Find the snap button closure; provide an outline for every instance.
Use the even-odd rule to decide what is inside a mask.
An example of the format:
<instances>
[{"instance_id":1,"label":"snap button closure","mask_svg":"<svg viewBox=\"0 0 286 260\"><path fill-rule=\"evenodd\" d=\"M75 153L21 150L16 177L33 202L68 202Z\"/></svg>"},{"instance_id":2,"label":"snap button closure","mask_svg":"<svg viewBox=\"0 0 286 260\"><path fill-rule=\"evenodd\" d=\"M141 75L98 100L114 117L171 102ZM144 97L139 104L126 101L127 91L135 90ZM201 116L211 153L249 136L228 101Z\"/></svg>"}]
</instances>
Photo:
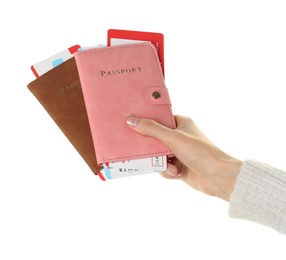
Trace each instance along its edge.
<instances>
[{"instance_id":1,"label":"snap button closure","mask_svg":"<svg viewBox=\"0 0 286 260\"><path fill-rule=\"evenodd\" d=\"M152 97L155 99L159 99L161 97L161 93L157 91L155 91L152 93Z\"/></svg>"}]
</instances>

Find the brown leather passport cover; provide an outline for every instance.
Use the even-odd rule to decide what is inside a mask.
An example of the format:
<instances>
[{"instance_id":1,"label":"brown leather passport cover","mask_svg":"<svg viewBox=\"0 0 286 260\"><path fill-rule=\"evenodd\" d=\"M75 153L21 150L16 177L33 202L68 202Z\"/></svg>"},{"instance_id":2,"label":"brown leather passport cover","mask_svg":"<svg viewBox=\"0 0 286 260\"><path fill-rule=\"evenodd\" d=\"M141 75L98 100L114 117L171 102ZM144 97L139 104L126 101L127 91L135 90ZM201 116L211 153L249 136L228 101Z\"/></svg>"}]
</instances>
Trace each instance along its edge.
<instances>
[{"instance_id":1,"label":"brown leather passport cover","mask_svg":"<svg viewBox=\"0 0 286 260\"><path fill-rule=\"evenodd\" d=\"M34 95L66 136L95 174L102 169L97 163L88 119L82 91L76 64L75 59L72 58L65 62L28 84L28 88Z\"/></svg>"}]
</instances>

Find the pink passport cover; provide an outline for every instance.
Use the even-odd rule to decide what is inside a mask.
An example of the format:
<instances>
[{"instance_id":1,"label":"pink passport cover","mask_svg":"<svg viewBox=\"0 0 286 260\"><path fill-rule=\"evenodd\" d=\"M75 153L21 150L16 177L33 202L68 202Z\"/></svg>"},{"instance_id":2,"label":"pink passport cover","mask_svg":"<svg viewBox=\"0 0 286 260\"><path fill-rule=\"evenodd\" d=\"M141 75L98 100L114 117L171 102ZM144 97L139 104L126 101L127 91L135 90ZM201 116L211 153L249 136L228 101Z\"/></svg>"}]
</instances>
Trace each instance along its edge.
<instances>
[{"instance_id":1,"label":"pink passport cover","mask_svg":"<svg viewBox=\"0 0 286 260\"><path fill-rule=\"evenodd\" d=\"M153 119L162 124L170 128L176 127L174 118L171 109L171 104L167 89L165 86L162 70L155 47L150 43L140 43L136 44L122 45L117 46L100 48L77 52L75 56L82 88L98 163L128 160L163 155L172 155L171 151L159 141L151 137L142 136L134 132L126 125L125 121L128 116L134 116Z\"/></svg>"}]
</instances>

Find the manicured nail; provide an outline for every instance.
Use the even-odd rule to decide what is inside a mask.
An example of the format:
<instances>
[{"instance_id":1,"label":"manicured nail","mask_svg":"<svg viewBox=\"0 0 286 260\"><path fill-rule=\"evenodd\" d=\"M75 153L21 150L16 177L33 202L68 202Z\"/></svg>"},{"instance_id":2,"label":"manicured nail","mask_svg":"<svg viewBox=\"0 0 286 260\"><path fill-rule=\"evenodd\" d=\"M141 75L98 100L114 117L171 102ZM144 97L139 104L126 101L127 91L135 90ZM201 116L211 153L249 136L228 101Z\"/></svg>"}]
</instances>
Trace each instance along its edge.
<instances>
[{"instance_id":1,"label":"manicured nail","mask_svg":"<svg viewBox=\"0 0 286 260\"><path fill-rule=\"evenodd\" d=\"M129 117L128 119L127 117L126 123L130 126L136 127L138 120L136 117Z\"/></svg>"}]
</instances>

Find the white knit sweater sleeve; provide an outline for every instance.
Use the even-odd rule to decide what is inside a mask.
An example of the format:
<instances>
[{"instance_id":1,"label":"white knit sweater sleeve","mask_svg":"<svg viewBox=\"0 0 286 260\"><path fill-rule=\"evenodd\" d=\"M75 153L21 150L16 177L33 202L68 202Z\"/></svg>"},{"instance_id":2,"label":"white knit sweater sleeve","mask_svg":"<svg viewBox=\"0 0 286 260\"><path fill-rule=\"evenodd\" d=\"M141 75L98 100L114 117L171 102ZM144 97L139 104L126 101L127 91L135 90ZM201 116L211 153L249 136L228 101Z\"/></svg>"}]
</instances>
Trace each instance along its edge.
<instances>
[{"instance_id":1,"label":"white knit sweater sleeve","mask_svg":"<svg viewBox=\"0 0 286 260\"><path fill-rule=\"evenodd\" d=\"M286 173L273 167L257 161L251 160L246 160L243 164L230 199L229 209L229 213L231 217L250 220L270 227L282 233L286 234Z\"/></svg>"}]
</instances>

